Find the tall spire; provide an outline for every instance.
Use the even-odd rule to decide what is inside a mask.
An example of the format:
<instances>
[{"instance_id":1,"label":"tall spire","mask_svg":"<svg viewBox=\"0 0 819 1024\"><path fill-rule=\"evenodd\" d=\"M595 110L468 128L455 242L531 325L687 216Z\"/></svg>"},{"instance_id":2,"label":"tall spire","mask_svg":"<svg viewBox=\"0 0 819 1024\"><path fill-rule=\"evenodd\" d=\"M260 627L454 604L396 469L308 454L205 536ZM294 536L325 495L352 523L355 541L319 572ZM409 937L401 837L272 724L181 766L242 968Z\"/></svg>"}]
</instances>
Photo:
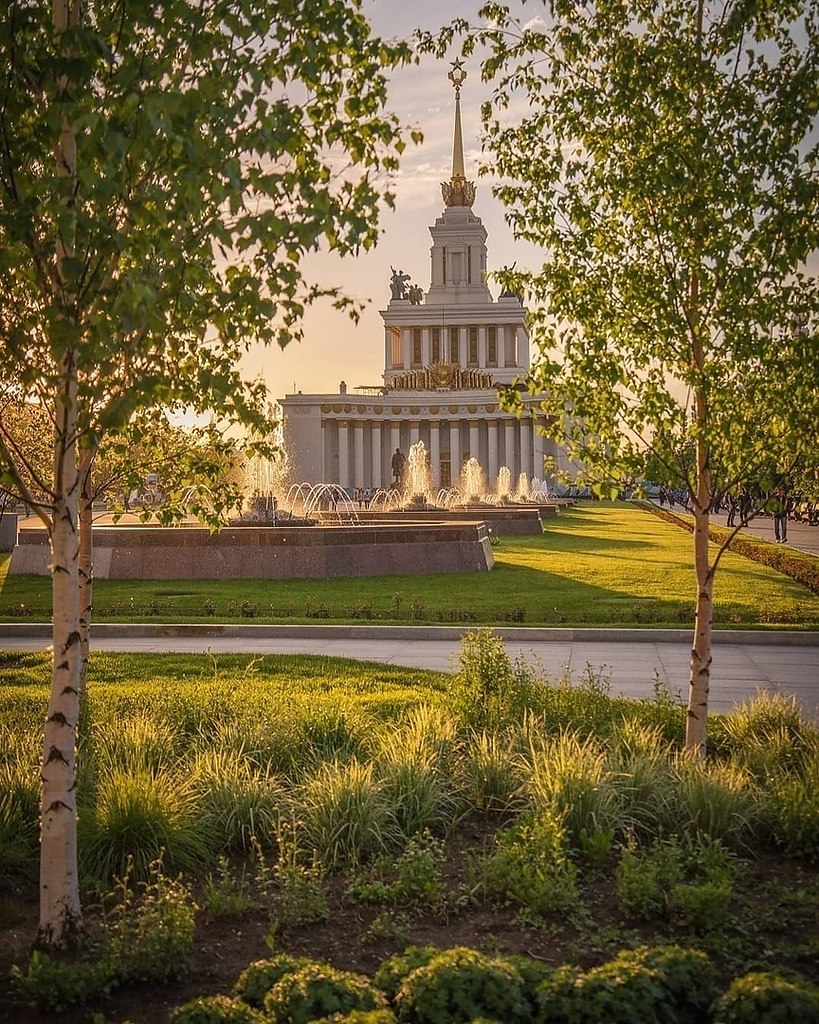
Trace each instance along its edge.
<instances>
[{"instance_id":1,"label":"tall spire","mask_svg":"<svg viewBox=\"0 0 819 1024\"><path fill-rule=\"evenodd\" d=\"M465 179L465 175L460 106L460 88L467 76L461 59L452 62L452 69L447 76L455 88L455 119L452 166L452 176L450 182L441 184L445 206L462 206L471 207L475 197L475 185Z\"/></svg>"}]
</instances>

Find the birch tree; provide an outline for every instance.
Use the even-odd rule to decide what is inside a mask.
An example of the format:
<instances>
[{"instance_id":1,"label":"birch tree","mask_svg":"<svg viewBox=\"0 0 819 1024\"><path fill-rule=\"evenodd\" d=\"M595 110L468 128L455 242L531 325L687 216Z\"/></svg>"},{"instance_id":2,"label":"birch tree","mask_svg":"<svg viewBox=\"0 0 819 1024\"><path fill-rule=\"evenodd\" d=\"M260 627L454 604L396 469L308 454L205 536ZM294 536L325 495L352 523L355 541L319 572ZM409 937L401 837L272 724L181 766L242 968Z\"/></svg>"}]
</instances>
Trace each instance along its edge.
<instances>
[{"instance_id":1,"label":"birch tree","mask_svg":"<svg viewBox=\"0 0 819 1024\"><path fill-rule=\"evenodd\" d=\"M690 436L695 450L688 487L695 524L692 557L696 572L696 616L690 667L686 747L705 753L711 648L713 584L722 549L709 547L708 531L715 493L743 482L761 463L790 466L816 451L819 416L817 333L819 294L815 274L819 226L816 117L819 93L819 6L786 0L586 0L548 0L526 6L530 21L523 27L499 4L487 4L480 13L481 28L460 21L424 44L442 50L457 32L466 33L466 53L485 46L482 68L495 90L482 112L487 166L504 182L495 189L516 236L543 247L544 263L533 271L501 274L503 284L525 297L537 354L526 385L542 398L556 437L595 479L619 483L639 475L648 447L671 467L679 442Z\"/></svg>"},{"instance_id":2,"label":"birch tree","mask_svg":"<svg viewBox=\"0 0 819 1024\"><path fill-rule=\"evenodd\" d=\"M264 0L157 0L149 4L100 0L81 8L78 0L8 0L0 15L0 365L20 400L34 399L49 409L54 426L52 468L38 512L48 532L52 558L54 662L43 752L40 945L69 945L82 923L76 867L75 754L80 663L79 557L78 528L80 493L103 435L119 431L140 408L180 404L257 424L265 406L264 387L241 379L236 361L251 341L284 344L300 336L304 305L321 297L351 308L339 291L305 282L300 268L303 255L320 245L344 254L375 243L381 201L391 202L387 181L403 143L397 119L386 111L386 69L409 59L409 49L373 37L358 0L321 0L311 5ZM26 487L14 446L0 435L0 456L13 485Z\"/></svg>"}]
</instances>

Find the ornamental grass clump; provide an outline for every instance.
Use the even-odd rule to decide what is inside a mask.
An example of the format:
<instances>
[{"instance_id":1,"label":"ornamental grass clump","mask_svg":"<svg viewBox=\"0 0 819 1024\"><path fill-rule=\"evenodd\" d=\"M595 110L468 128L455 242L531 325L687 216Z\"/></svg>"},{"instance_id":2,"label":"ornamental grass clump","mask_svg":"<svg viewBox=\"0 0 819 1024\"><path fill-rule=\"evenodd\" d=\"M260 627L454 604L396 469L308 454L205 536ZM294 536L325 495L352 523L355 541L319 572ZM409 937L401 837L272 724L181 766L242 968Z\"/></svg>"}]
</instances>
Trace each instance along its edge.
<instances>
[{"instance_id":1,"label":"ornamental grass clump","mask_svg":"<svg viewBox=\"0 0 819 1024\"><path fill-rule=\"evenodd\" d=\"M37 856L39 845L39 773L36 767L21 757L0 762L0 879L7 879L13 876L30 876L36 872Z\"/></svg>"},{"instance_id":2,"label":"ornamental grass clump","mask_svg":"<svg viewBox=\"0 0 819 1024\"><path fill-rule=\"evenodd\" d=\"M384 798L392 807L397 826L405 836L412 836L427 829L444 830L456 815L458 806L453 789L451 774L446 769L446 762L433 745L412 743L404 730L399 730L381 749L376 760L376 773L383 787Z\"/></svg>"},{"instance_id":3,"label":"ornamental grass clump","mask_svg":"<svg viewBox=\"0 0 819 1024\"><path fill-rule=\"evenodd\" d=\"M790 773L800 773L819 749L819 731L807 721L795 695L760 693L751 701L743 704L721 720L724 744L734 761L745 766L759 783L764 783Z\"/></svg>"},{"instance_id":4,"label":"ornamental grass clump","mask_svg":"<svg viewBox=\"0 0 819 1024\"><path fill-rule=\"evenodd\" d=\"M80 814L80 857L83 868L91 877L104 880L127 871L136 879L146 879L151 863L161 857L167 869L197 871L213 862L219 844L211 823L201 813L201 796L187 766L173 765L157 775L145 769L113 768L98 777L93 804Z\"/></svg>"},{"instance_id":5,"label":"ornamental grass clump","mask_svg":"<svg viewBox=\"0 0 819 1024\"><path fill-rule=\"evenodd\" d=\"M399 988L394 1000L399 1020L417 1024L459 1024L481 1017L499 1020L507 1024L524 1024L529 1018L529 1006L524 993L523 981L516 968L502 958L491 958L473 949L457 947L441 953L427 964L419 967L407 976Z\"/></svg>"},{"instance_id":6,"label":"ornamental grass clump","mask_svg":"<svg viewBox=\"0 0 819 1024\"><path fill-rule=\"evenodd\" d=\"M532 806L538 811L560 821L572 844L578 846L581 836L626 830L630 824L626 818L621 796L606 766L606 756L602 746L592 735L582 740L577 732L564 732L555 737L550 737L541 748L531 747L523 759L526 778L524 785Z\"/></svg>"},{"instance_id":7,"label":"ornamental grass clump","mask_svg":"<svg viewBox=\"0 0 819 1024\"><path fill-rule=\"evenodd\" d=\"M674 814L679 832L708 837L738 848L744 848L752 837L759 822L763 806L759 791L751 775L741 766L733 764L710 764L683 754L676 759L673 771L675 802Z\"/></svg>"},{"instance_id":8,"label":"ornamental grass clump","mask_svg":"<svg viewBox=\"0 0 819 1024\"><path fill-rule=\"evenodd\" d=\"M271 989L264 998L264 1009L266 1014L275 1021L285 1021L289 1024L303 1024L336 1014L343 1014L355 1010L371 1010L387 1008L386 998L365 976L351 972L337 970L329 966L313 963L293 972L285 974Z\"/></svg>"},{"instance_id":9,"label":"ornamental grass clump","mask_svg":"<svg viewBox=\"0 0 819 1024\"><path fill-rule=\"evenodd\" d=\"M273 846L274 835L284 798L283 788L275 777L256 767L240 754L214 750L204 752L197 757L191 769L195 787L200 796L200 812L205 827L213 832L222 852L249 852L255 839L264 846Z\"/></svg>"},{"instance_id":10,"label":"ornamental grass clump","mask_svg":"<svg viewBox=\"0 0 819 1024\"><path fill-rule=\"evenodd\" d=\"M468 805L482 813L498 812L503 813L519 808L525 804L525 799L521 793L521 777L512 741L507 737L481 731L471 736L465 744L458 766L458 780Z\"/></svg>"},{"instance_id":11,"label":"ornamental grass clump","mask_svg":"<svg viewBox=\"0 0 819 1024\"><path fill-rule=\"evenodd\" d=\"M393 810L385 795L384 783L375 778L373 765L353 759L348 762L331 762L320 765L317 771L305 781L298 796L305 842L327 869L355 866L395 846L399 835Z\"/></svg>"}]
</instances>

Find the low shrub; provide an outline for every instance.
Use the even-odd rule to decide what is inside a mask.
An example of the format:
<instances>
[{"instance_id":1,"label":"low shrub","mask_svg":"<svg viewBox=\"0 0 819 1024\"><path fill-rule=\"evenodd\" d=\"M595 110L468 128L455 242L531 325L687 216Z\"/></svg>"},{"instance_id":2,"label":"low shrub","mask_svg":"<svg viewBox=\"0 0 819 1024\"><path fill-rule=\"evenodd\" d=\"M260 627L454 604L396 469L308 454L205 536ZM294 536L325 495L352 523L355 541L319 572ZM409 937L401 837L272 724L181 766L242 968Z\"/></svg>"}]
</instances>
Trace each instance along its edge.
<instances>
[{"instance_id":1,"label":"low shrub","mask_svg":"<svg viewBox=\"0 0 819 1024\"><path fill-rule=\"evenodd\" d=\"M16 965L11 970L12 985L23 1001L30 1006L40 1006L50 1010L61 1011L69 1007L83 1004L92 999L107 995L116 984L109 965L99 960L56 960L45 953L35 950L24 968Z\"/></svg>"},{"instance_id":2,"label":"low shrub","mask_svg":"<svg viewBox=\"0 0 819 1024\"><path fill-rule=\"evenodd\" d=\"M403 854L393 861L385 858L379 859L367 875L352 882L345 895L352 902L412 905L434 909L438 907L444 898L445 888L442 870L444 862L443 843L426 832L412 838Z\"/></svg>"},{"instance_id":3,"label":"low shrub","mask_svg":"<svg viewBox=\"0 0 819 1024\"><path fill-rule=\"evenodd\" d=\"M252 1007L259 1008L263 1006L265 996L283 977L311 965L314 962L307 958L291 956L287 954L281 954L251 963L240 975L234 987L233 991L236 996Z\"/></svg>"},{"instance_id":4,"label":"low shrub","mask_svg":"<svg viewBox=\"0 0 819 1024\"><path fill-rule=\"evenodd\" d=\"M319 1018L346 1013L355 1010L372 1010L386 1008L386 1001L382 993L365 976L318 964L312 964L282 977L264 997L265 1012L275 1020L286 1021L290 1024L306 1024Z\"/></svg>"},{"instance_id":5,"label":"low shrub","mask_svg":"<svg viewBox=\"0 0 819 1024\"><path fill-rule=\"evenodd\" d=\"M716 1004L715 1024L798 1024L819 1024L819 990L803 982L789 980L774 972L753 972L734 980Z\"/></svg>"},{"instance_id":6,"label":"low shrub","mask_svg":"<svg viewBox=\"0 0 819 1024\"><path fill-rule=\"evenodd\" d=\"M499 1020L507 1024L527 1021L530 1012L523 988L523 980L514 966L500 958L490 958L473 949L454 948L440 954L424 966L419 967L405 978L395 997L399 1019L417 1024L461 1024L483 1016Z\"/></svg>"},{"instance_id":7,"label":"low shrub","mask_svg":"<svg viewBox=\"0 0 819 1024\"><path fill-rule=\"evenodd\" d=\"M560 822L552 816L545 814L531 814L496 837L494 849L474 863L474 870L480 890L485 897L516 906L527 913L537 915L567 909L577 901L578 895L576 867L569 857L565 832Z\"/></svg>"},{"instance_id":8,"label":"low shrub","mask_svg":"<svg viewBox=\"0 0 819 1024\"><path fill-rule=\"evenodd\" d=\"M610 961L584 974L571 967L560 968L538 988L540 1024L634 1024L700 1024L708 1019L710 1008L717 993L714 971L704 953L675 947L659 948L643 947L633 951L623 951Z\"/></svg>"},{"instance_id":9,"label":"low shrub","mask_svg":"<svg viewBox=\"0 0 819 1024\"><path fill-rule=\"evenodd\" d=\"M196 998L173 1010L168 1018L168 1024L265 1024L266 1020L263 1014L246 1003L223 995Z\"/></svg>"},{"instance_id":10,"label":"low shrub","mask_svg":"<svg viewBox=\"0 0 819 1024\"><path fill-rule=\"evenodd\" d=\"M404 980L419 967L426 966L442 952L438 947L430 946L419 947L412 945L405 948L403 952L395 954L382 962L374 975L374 983L385 995L390 1002L394 1002L396 995Z\"/></svg>"},{"instance_id":11,"label":"low shrub","mask_svg":"<svg viewBox=\"0 0 819 1024\"><path fill-rule=\"evenodd\" d=\"M119 982L165 982L180 979L186 972L193 949L197 907L189 888L179 880L165 877L160 861L150 865L148 880L137 885L135 890L128 875L118 881L115 890L117 901L107 913L105 920L105 949L103 958Z\"/></svg>"}]
</instances>

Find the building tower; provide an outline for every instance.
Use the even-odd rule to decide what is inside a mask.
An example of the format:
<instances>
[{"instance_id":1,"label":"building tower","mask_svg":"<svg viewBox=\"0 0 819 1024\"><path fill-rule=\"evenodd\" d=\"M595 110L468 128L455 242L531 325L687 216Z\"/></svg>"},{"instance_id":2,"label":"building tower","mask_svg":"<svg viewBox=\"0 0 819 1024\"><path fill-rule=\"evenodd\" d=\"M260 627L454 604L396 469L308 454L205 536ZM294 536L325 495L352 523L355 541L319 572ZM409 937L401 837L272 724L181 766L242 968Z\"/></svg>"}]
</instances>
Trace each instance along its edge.
<instances>
[{"instance_id":1,"label":"building tower","mask_svg":"<svg viewBox=\"0 0 819 1024\"><path fill-rule=\"evenodd\" d=\"M289 395L281 401L285 419L285 431L296 480L339 483L348 489L390 487L392 454L398 448L406 455L411 444L422 440L429 453L432 489L457 485L461 468L470 457L476 458L484 470L489 489L495 489L500 468L506 466L514 483L522 472L530 479L544 479L544 457L556 455L553 444L537 428L537 398L524 397L524 415L520 418L499 409L497 388L525 375L529 367L529 342L524 309L518 297L505 291L494 301L487 282L487 231L473 210L476 186L466 179L459 95L467 73L458 59L448 75L456 93L451 180L441 184L444 209L431 228L430 284L426 292L399 269L392 268L390 304L380 314L384 323L384 385L336 395Z\"/></svg>"}]
</instances>

